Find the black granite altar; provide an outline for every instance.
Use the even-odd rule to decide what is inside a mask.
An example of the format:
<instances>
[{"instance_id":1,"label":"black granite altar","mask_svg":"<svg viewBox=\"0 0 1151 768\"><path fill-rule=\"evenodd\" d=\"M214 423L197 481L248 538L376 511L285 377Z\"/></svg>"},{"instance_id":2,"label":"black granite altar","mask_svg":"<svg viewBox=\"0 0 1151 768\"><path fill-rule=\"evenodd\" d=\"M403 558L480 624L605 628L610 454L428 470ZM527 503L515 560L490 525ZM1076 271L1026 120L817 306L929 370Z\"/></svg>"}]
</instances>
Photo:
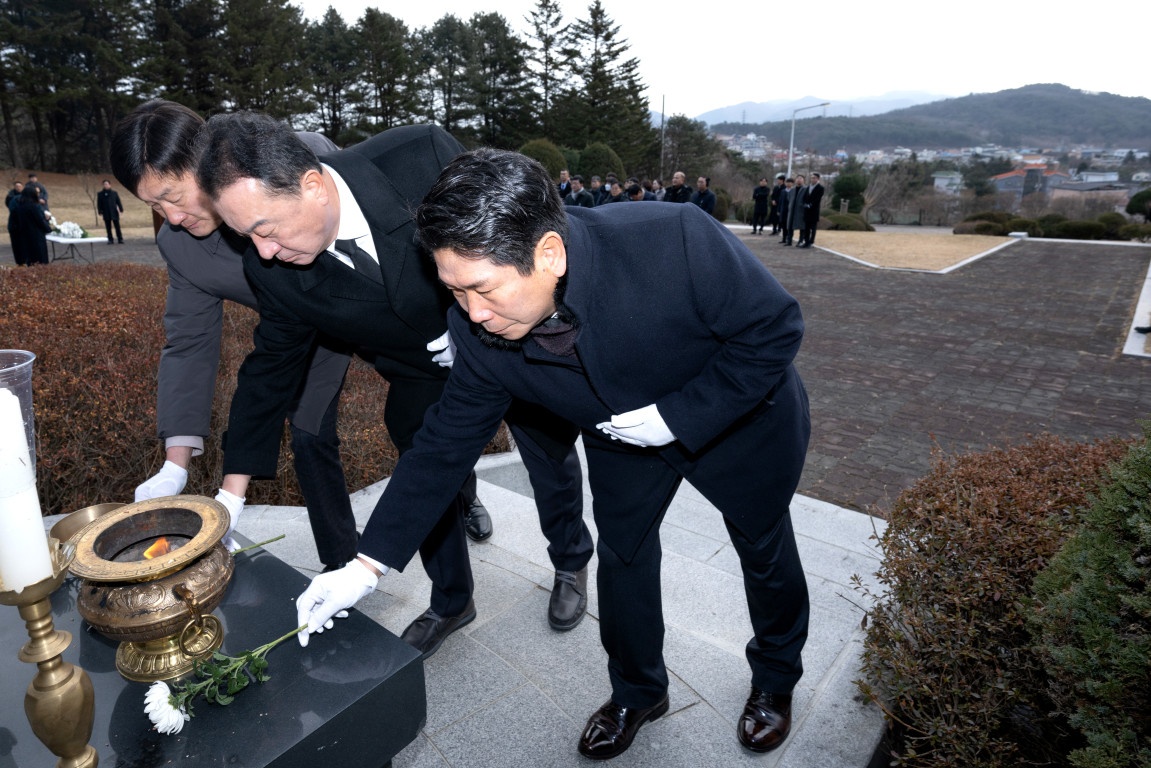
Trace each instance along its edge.
<instances>
[{"instance_id":1,"label":"black granite altar","mask_svg":"<svg viewBox=\"0 0 1151 768\"><path fill-rule=\"evenodd\" d=\"M96 707L92 744L98 752L101 768L156 768L169 765L298 768L332 765L344 768L382 768L418 735L427 719L423 667L416 651L362 613L354 611L333 630L313 636L306 649L293 639L278 646L268 654L270 680L262 685L252 683L226 707L195 700L193 717L176 736L157 734L143 710L148 684L125 681L113 667L116 644L89 628L74 608L79 581L71 577L53 596L54 625L74 635L64 659L84 667L95 685ZM267 552L256 550L238 554L234 577L216 614L226 627L222 652L236 654L270 642L296 626L295 600L309 580ZM16 607L0 606L0 768L52 766L56 759L32 733L23 710L24 692L35 673L35 665L20 663L15 656L28 637Z\"/></svg>"}]
</instances>

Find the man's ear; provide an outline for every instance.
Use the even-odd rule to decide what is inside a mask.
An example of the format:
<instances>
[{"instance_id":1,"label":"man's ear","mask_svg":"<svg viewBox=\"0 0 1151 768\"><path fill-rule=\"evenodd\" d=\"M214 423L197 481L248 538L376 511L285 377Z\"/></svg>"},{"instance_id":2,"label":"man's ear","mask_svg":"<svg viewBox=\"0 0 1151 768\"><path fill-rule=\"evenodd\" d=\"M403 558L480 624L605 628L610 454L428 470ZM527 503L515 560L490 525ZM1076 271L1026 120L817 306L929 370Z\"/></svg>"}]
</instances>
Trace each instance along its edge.
<instances>
[{"instance_id":1,"label":"man's ear","mask_svg":"<svg viewBox=\"0 0 1151 768\"><path fill-rule=\"evenodd\" d=\"M301 177L301 191L304 196L311 196L319 202L325 205L328 201L328 191L324 179L323 172L315 169L307 169Z\"/></svg>"},{"instance_id":2,"label":"man's ear","mask_svg":"<svg viewBox=\"0 0 1151 768\"><path fill-rule=\"evenodd\" d=\"M537 269L549 272L558 278L566 274L566 247L561 236L552 230L543 235L537 244L535 253Z\"/></svg>"}]
</instances>

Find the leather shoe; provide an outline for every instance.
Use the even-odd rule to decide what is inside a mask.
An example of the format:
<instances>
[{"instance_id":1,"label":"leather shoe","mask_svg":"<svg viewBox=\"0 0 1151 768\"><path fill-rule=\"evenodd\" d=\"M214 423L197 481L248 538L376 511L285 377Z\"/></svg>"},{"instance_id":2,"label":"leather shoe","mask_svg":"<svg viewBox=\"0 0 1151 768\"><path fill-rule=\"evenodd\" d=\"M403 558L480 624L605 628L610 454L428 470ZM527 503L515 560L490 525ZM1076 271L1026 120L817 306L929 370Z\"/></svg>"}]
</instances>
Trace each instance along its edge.
<instances>
[{"instance_id":1,"label":"leather shoe","mask_svg":"<svg viewBox=\"0 0 1151 768\"><path fill-rule=\"evenodd\" d=\"M758 753L768 752L780 746L786 738L790 730L791 720L791 695L776 694L764 692L753 686L737 727L738 740L745 748Z\"/></svg>"},{"instance_id":2,"label":"leather shoe","mask_svg":"<svg viewBox=\"0 0 1151 768\"><path fill-rule=\"evenodd\" d=\"M666 714L669 708L669 700L666 694L661 701L649 708L634 708L622 707L609 700L590 717L581 736L578 748L580 754L594 760L604 760L616 757L628 749L641 726Z\"/></svg>"},{"instance_id":3,"label":"leather shoe","mask_svg":"<svg viewBox=\"0 0 1151 768\"><path fill-rule=\"evenodd\" d=\"M1143 326L1141 327L1135 327L1134 329L1137 333L1146 334L1151 333L1151 326Z\"/></svg>"},{"instance_id":4,"label":"leather shoe","mask_svg":"<svg viewBox=\"0 0 1151 768\"><path fill-rule=\"evenodd\" d=\"M587 581L588 571L586 567L577 572L557 571L549 603L548 614L548 621L551 628L557 631L568 631L575 628L585 616L587 603Z\"/></svg>"},{"instance_id":5,"label":"leather shoe","mask_svg":"<svg viewBox=\"0 0 1151 768\"><path fill-rule=\"evenodd\" d=\"M491 537L493 530L490 515L477 496L472 502L465 512L464 517L465 530L468 537L474 541L483 541Z\"/></svg>"},{"instance_id":6,"label":"leather shoe","mask_svg":"<svg viewBox=\"0 0 1151 768\"><path fill-rule=\"evenodd\" d=\"M476 616L474 601L470 600L462 613L454 617L441 617L430 608L406 628L401 636L402 640L422 653L421 659L426 659L435 653L449 635L471 622Z\"/></svg>"}]
</instances>

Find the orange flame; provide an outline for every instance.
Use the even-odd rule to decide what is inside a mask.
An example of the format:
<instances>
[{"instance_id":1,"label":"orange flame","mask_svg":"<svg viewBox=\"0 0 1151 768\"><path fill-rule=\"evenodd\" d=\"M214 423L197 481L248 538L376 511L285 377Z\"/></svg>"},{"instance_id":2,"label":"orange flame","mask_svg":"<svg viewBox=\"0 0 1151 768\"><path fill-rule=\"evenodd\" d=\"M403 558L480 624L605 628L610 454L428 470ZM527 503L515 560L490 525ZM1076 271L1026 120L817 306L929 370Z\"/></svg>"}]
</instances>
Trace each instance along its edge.
<instances>
[{"instance_id":1,"label":"orange flame","mask_svg":"<svg viewBox=\"0 0 1151 768\"><path fill-rule=\"evenodd\" d=\"M169 543L165 537L160 537L150 546L143 552L143 559L153 559L168 554L171 550Z\"/></svg>"}]
</instances>

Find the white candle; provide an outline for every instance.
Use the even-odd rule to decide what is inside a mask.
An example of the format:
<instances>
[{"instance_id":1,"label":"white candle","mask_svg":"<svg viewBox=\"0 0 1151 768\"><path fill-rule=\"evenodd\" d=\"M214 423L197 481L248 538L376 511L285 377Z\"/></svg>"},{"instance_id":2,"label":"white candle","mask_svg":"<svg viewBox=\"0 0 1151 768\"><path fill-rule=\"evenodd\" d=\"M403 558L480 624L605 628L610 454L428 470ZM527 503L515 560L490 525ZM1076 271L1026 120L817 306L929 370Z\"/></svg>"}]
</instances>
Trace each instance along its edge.
<instances>
[{"instance_id":1,"label":"white candle","mask_svg":"<svg viewBox=\"0 0 1151 768\"><path fill-rule=\"evenodd\" d=\"M35 470L31 461L18 397L5 387L0 392L0 578L6 591L19 591L52 575L51 559L35 485Z\"/></svg>"}]
</instances>

